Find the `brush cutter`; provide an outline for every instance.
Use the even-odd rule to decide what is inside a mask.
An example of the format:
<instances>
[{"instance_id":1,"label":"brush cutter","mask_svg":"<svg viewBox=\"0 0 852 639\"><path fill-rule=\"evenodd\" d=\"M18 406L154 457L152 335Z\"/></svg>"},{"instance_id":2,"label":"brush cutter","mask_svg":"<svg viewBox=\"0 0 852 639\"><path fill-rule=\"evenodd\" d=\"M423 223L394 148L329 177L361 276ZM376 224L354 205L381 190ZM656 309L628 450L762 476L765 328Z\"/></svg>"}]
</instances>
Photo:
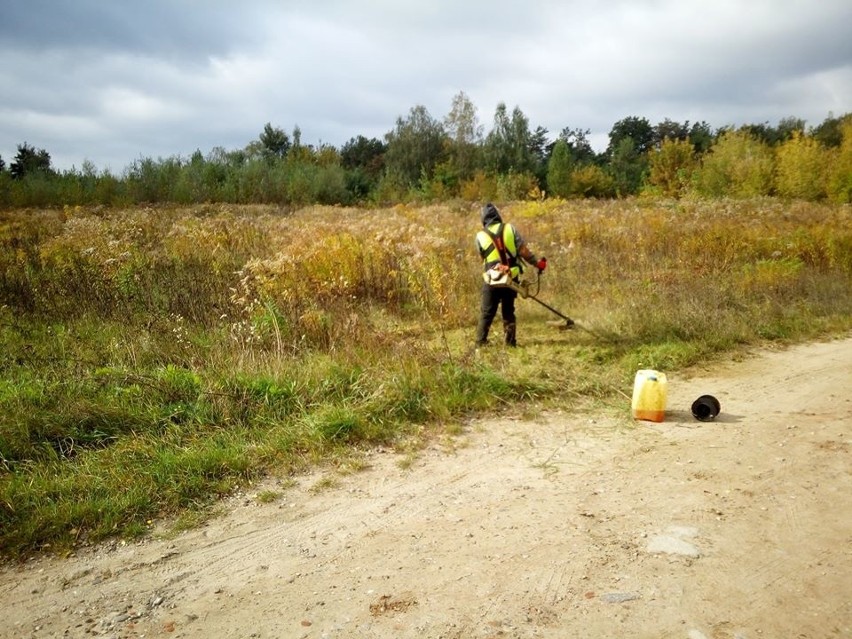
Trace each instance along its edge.
<instances>
[{"instance_id":1,"label":"brush cutter","mask_svg":"<svg viewBox=\"0 0 852 639\"><path fill-rule=\"evenodd\" d=\"M617 335L604 334L576 323L574 320L552 306L538 298L541 284L541 271L538 271L535 282L525 281L514 282L505 270L495 267L486 273L490 286L507 287L517 292L522 299L531 299L539 304L560 318L562 320L546 322L551 326L561 330L577 328L598 338L605 341L616 342L621 340Z\"/></svg>"},{"instance_id":2,"label":"brush cutter","mask_svg":"<svg viewBox=\"0 0 852 639\"><path fill-rule=\"evenodd\" d=\"M607 331L594 330L576 322L572 319L555 308L538 298L541 284L541 270L538 271L535 282L525 281L513 281L506 269L497 266L486 272L486 281L492 286L507 287L517 292L521 298L533 300L560 318L562 320L546 322L551 326L563 330L577 328L591 335L600 340L612 343L618 343L623 342L623 338L617 334Z\"/></svg>"},{"instance_id":3,"label":"brush cutter","mask_svg":"<svg viewBox=\"0 0 852 639\"><path fill-rule=\"evenodd\" d=\"M549 322L550 325L562 329L569 329L575 326L575 321L550 305L538 298L540 292L541 278L541 273L539 270L534 284L528 281L520 281L516 282L507 277L506 286L517 292L522 299L531 299L561 318L563 321L555 322Z\"/></svg>"}]
</instances>

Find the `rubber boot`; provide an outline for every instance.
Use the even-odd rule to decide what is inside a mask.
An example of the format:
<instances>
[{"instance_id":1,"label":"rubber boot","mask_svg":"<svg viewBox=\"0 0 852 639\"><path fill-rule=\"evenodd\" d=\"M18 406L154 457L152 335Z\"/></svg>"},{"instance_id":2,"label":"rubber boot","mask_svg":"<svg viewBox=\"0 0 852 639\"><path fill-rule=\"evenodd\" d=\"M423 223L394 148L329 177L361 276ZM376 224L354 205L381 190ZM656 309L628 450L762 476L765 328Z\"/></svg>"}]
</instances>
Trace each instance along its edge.
<instances>
[{"instance_id":1,"label":"rubber boot","mask_svg":"<svg viewBox=\"0 0 852 639\"><path fill-rule=\"evenodd\" d=\"M503 326L506 346L515 347L517 346L516 337L516 322L504 322Z\"/></svg>"}]
</instances>

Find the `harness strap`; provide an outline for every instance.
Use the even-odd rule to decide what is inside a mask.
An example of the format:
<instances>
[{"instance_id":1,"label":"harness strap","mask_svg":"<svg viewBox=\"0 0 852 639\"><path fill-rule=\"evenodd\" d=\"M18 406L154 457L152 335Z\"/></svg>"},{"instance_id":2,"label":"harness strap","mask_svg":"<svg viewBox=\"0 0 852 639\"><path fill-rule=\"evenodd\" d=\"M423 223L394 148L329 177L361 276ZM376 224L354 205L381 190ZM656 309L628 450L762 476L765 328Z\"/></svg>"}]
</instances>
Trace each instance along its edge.
<instances>
[{"instance_id":1,"label":"harness strap","mask_svg":"<svg viewBox=\"0 0 852 639\"><path fill-rule=\"evenodd\" d=\"M484 230L491 238L494 245L498 252L500 258L500 262L505 265L509 266L509 260L505 246L503 235L504 228L504 224L501 222L496 233L493 233L487 226Z\"/></svg>"}]
</instances>

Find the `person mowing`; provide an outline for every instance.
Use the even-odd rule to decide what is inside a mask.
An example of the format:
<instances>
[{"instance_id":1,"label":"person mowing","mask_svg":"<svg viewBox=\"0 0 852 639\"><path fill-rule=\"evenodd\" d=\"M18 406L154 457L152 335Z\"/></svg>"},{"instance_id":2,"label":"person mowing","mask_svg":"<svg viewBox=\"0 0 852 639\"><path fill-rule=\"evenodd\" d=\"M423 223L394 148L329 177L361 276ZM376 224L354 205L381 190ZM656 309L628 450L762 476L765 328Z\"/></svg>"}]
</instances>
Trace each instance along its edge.
<instances>
[{"instance_id":1,"label":"person mowing","mask_svg":"<svg viewBox=\"0 0 852 639\"><path fill-rule=\"evenodd\" d=\"M481 310L476 337L476 347L483 346L488 343L488 335L499 306L501 311L506 346L517 347L515 305L517 292L508 286L510 280L517 283L523 270L521 259L537 269L541 274L547 266L546 258L537 259L517 229L511 223L504 223L497 208L492 203L488 203L482 208L481 219L483 229L476 234L476 246L483 261L483 281L481 299Z\"/></svg>"}]
</instances>

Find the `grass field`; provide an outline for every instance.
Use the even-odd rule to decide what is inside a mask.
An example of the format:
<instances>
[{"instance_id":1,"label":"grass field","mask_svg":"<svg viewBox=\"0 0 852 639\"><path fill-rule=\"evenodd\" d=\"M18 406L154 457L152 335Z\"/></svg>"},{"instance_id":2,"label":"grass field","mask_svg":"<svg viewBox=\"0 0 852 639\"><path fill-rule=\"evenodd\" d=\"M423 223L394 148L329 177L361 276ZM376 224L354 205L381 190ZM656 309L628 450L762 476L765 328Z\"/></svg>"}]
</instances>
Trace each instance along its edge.
<instances>
[{"instance_id":1,"label":"grass field","mask_svg":"<svg viewBox=\"0 0 852 639\"><path fill-rule=\"evenodd\" d=\"M285 476L318 462L357 467L357 449L378 443L415 449L425 435L457 432L465 419L483 411L534 411L551 405L570 410L591 400L630 411L625 397L637 368L676 369L769 340L797 341L847 333L852 327L852 212L848 206L763 200L739 201L510 202L501 209L548 262L540 296L589 330L555 331L546 321L557 318L530 300L519 301L519 350L499 347L499 320L492 331L493 345L477 353L472 348L479 303L479 266L472 240L479 227L479 209L465 204L380 209L308 208L293 212L257 206L167 208L30 210L0 212L0 338L4 354L0 368L0 553L15 558L40 550L60 552L111 536L140 536L160 517L191 522L240 485L266 474Z\"/></svg>"}]
</instances>

